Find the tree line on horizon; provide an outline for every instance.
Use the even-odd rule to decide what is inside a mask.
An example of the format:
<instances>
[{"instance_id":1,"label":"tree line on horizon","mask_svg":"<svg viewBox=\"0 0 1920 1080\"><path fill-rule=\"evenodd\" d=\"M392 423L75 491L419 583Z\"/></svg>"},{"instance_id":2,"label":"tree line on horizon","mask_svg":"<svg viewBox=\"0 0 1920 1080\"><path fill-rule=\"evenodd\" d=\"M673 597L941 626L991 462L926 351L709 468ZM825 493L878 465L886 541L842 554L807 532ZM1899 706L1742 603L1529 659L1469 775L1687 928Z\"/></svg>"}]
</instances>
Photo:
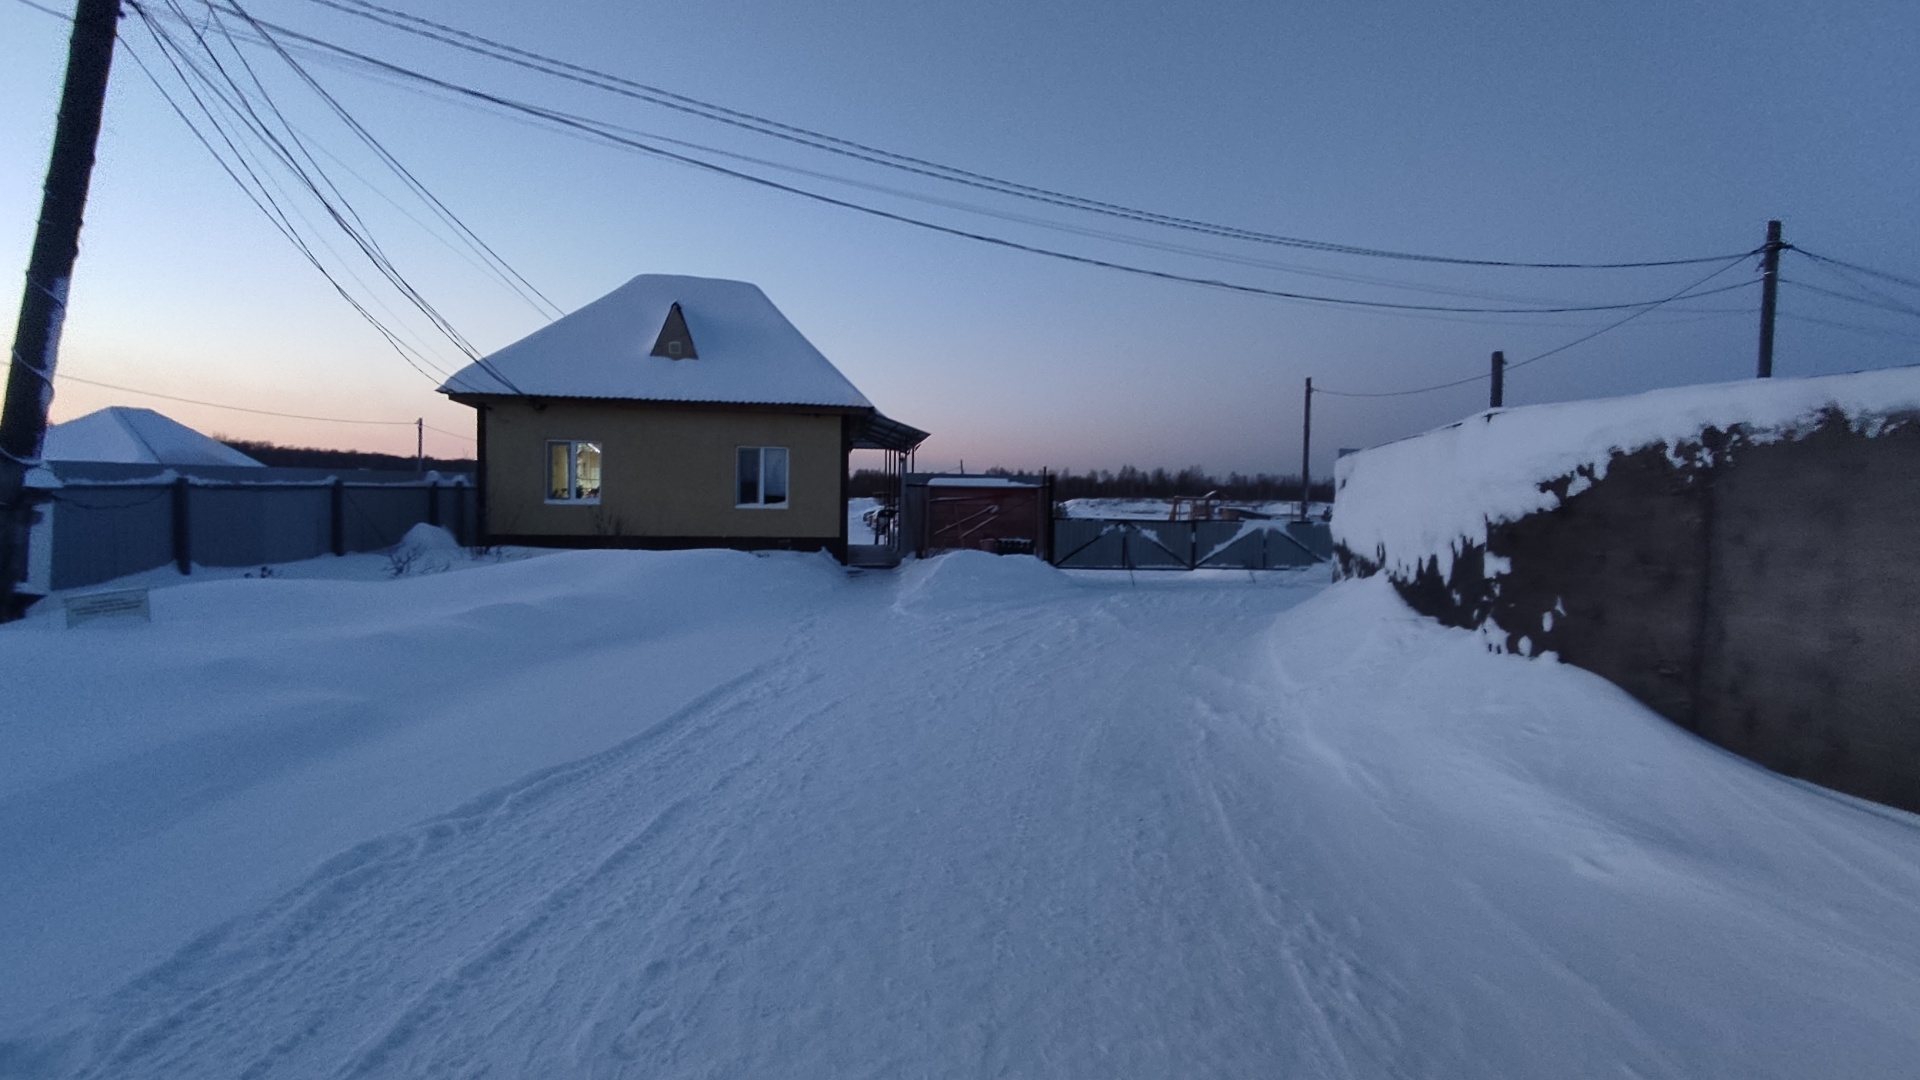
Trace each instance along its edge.
<instances>
[{"instance_id":1,"label":"tree line on horizon","mask_svg":"<svg viewBox=\"0 0 1920 1080\"><path fill-rule=\"evenodd\" d=\"M404 471L415 471L418 466L416 457L373 452L288 446L267 441L219 438L220 442L270 467ZM470 458L440 458L429 456L424 459L424 469L458 473L475 473L478 461Z\"/></svg>"}]
</instances>

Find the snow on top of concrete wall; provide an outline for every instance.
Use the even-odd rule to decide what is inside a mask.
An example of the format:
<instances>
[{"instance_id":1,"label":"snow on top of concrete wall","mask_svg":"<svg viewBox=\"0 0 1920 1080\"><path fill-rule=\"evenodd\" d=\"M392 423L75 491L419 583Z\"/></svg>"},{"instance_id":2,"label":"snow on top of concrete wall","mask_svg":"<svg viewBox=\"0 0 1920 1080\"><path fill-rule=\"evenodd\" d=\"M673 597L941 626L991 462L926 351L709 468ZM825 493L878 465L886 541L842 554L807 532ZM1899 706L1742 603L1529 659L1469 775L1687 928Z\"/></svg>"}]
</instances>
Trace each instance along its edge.
<instances>
[{"instance_id":1,"label":"snow on top of concrete wall","mask_svg":"<svg viewBox=\"0 0 1920 1080\"><path fill-rule=\"evenodd\" d=\"M1336 464L1336 497L1331 526L1334 539L1360 558L1409 572L1429 557L1437 557L1443 576L1450 572L1452 558L1472 544L1485 544L1488 526L1556 507L1562 498L1542 486L1584 468L1603 478L1613 454L1659 445L1671 448L1697 440L1704 430L1742 425L1756 442L1788 438L1810 431L1829 409L1838 409L1863 430L1876 431L1885 415L1920 409L1920 366L1812 378L1753 380L1662 389L1635 395L1486 411L1438 430L1341 457ZM1592 483L1577 476L1567 493L1569 497Z\"/></svg>"}]
</instances>

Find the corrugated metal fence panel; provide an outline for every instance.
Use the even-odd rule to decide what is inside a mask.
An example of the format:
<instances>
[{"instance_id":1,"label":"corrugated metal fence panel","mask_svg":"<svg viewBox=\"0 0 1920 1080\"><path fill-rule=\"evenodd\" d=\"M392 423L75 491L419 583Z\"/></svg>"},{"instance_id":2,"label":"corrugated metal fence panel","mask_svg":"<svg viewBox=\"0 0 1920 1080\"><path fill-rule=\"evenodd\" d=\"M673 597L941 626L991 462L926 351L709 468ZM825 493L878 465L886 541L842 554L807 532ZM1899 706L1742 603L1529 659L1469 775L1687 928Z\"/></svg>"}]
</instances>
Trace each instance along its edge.
<instances>
[{"instance_id":1,"label":"corrugated metal fence panel","mask_svg":"<svg viewBox=\"0 0 1920 1080\"><path fill-rule=\"evenodd\" d=\"M1196 568L1245 569L1266 569L1265 553L1266 529L1247 527L1237 522L1195 522Z\"/></svg>"},{"instance_id":2,"label":"corrugated metal fence panel","mask_svg":"<svg viewBox=\"0 0 1920 1080\"><path fill-rule=\"evenodd\" d=\"M1311 566L1322 561L1308 543L1294 537L1294 526L1304 527L1307 540L1313 540L1312 530L1325 531L1324 523L1181 522L1091 519L1056 519L1055 524L1056 565L1069 569L1287 569Z\"/></svg>"},{"instance_id":3,"label":"corrugated metal fence panel","mask_svg":"<svg viewBox=\"0 0 1920 1080\"><path fill-rule=\"evenodd\" d=\"M169 564L173 561L173 484L98 486L70 484L51 492L51 567L47 588L75 589ZM332 551L332 490L330 485L216 484L195 483L186 487L191 561L204 566L245 566L297 561ZM343 485L343 535L349 551L371 551L393 546L414 524L431 519L429 484ZM470 489L445 483L437 493L440 524L465 543L473 537L478 502Z\"/></svg>"},{"instance_id":4,"label":"corrugated metal fence panel","mask_svg":"<svg viewBox=\"0 0 1920 1080\"><path fill-rule=\"evenodd\" d=\"M451 533L459 543L470 544L475 533L477 502L470 488L463 485L441 485L435 492L437 515L421 519L434 522Z\"/></svg>"},{"instance_id":5,"label":"corrugated metal fence panel","mask_svg":"<svg viewBox=\"0 0 1920 1080\"><path fill-rule=\"evenodd\" d=\"M168 487L120 486L95 488L74 486L61 488L53 494L51 507L53 546L49 587L55 589L75 588L165 565L172 559L172 492Z\"/></svg>"},{"instance_id":6,"label":"corrugated metal fence panel","mask_svg":"<svg viewBox=\"0 0 1920 1080\"><path fill-rule=\"evenodd\" d=\"M1065 568L1100 569L1123 568L1123 523L1092 519L1061 518L1054 521L1055 565Z\"/></svg>"},{"instance_id":7,"label":"corrugated metal fence panel","mask_svg":"<svg viewBox=\"0 0 1920 1080\"><path fill-rule=\"evenodd\" d=\"M1291 528L1283 529L1263 529L1265 540L1263 552L1265 569L1287 569L1308 567L1325 561L1295 537Z\"/></svg>"},{"instance_id":8,"label":"corrugated metal fence panel","mask_svg":"<svg viewBox=\"0 0 1920 1080\"><path fill-rule=\"evenodd\" d=\"M1333 556L1333 544L1329 523L1318 521L1291 521L1286 524L1287 534L1303 545L1322 561L1330 561Z\"/></svg>"},{"instance_id":9,"label":"corrugated metal fence panel","mask_svg":"<svg viewBox=\"0 0 1920 1080\"><path fill-rule=\"evenodd\" d=\"M344 535L346 550L360 552L383 549L398 543L412 526L428 518L427 493L425 487L359 486L348 484L343 489Z\"/></svg>"},{"instance_id":10,"label":"corrugated metal fence panel","mask_svg":"<svg viewBox=\"0 0 1920 1080\"><path fill-rule=\"evenodd\" d=\"M303 560L331 552L329 489L322 486L278 488L200 487L189 487L192 561L205 566L250 566Z\"/></svg>"},{"instance_id":11,"label":"corrugated metal fence panel","mask_svg":"<svg viewBox=\"0 0 1920 1080\"><path fill-rule=\"evenodd\" d=\"M1134 569L1188 569L1193 551L1193 522L1132 522L1132 535L1127 538L1128 561Z\"/></svg>"}]
</instances>

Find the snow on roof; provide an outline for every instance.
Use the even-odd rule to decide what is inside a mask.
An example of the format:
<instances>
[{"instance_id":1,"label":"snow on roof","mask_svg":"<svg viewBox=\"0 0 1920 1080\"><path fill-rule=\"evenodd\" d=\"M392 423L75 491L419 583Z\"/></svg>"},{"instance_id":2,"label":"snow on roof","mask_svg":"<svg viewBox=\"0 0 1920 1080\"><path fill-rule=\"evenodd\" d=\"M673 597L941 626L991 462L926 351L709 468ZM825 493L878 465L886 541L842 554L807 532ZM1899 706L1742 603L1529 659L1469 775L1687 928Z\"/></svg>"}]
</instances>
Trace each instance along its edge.
<instances>
[{"instance_id":1,"label":"snow on roof","mask_svg":"<svg viewBox=\"0 0 1920 1080\"><path fill-rule=\"evenodd\" d=\"M263 466L257 460L151 409L115 406L102 409L47 429L41 458L51 462L101 462L176 465Z\"/></svg>"},{"instance_id":2,"label":"snow on roof","mask_svg":"<svg viewBox=\"0 0 1920 1080\"><path fill-rule=\"evenodd\" d=\"M443 393L504 394L632 400L810 405L871 408L871 403L802 335L754 284L720 279L653 274L636 277L618 289L485 358L460 370L440 388ZM696 358L675 359L651 354L676 303L681 309Z\"/></svg>"},{"instance_id":3,"label":"snow on roof","mask_svg":"<svg viewBox=\"0 0 1920 1080\"><path fill-rule=\"evenodd\" d=\"M1038 488L1037 484L1003 477L985 476L959 476L955 477L932 477L927 482L929 486L983 488L989 487Z\"/></svg>"},{"instance_id":4,"label":"snow on roof","mask_svg":"<svg viewBox=\"0 0 1920 1080\"><path fill-rule=\"evenodd\" d=\"M1560 499L1540 485L1587 467L1603 478L1613 455L1663 444L1670 449L1697 439L1705 429L1743 425L1754 442L1792 438L1817 426L1824 411L1836 408L1862 430L1877 431L1881 417L1920 409L1920 366L1802 379L1758 379L1657 390L1636 395L1487 411L1435 431L1345 456L1336 461L1336 495L1331 525L1335 540L1363 559L1384 560L1389 569L1410 570L1430 556L1438 559L1443 577L1450 572L1452 558L1470 544L1485 544L1488 526L1558 506ZM1576 479L1569 495L1587 486Z\"/></svg>"}]
</instances>

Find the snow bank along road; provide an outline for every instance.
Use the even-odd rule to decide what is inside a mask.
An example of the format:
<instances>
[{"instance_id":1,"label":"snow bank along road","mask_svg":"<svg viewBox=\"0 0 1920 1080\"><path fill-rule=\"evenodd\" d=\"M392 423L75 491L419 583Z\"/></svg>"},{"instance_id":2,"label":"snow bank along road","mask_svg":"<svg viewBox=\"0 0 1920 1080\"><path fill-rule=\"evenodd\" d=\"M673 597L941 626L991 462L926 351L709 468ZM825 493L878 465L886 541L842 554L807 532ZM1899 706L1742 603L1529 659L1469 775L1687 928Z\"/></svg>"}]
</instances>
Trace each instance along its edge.
<instances>
[{"instance_id":1,"label":"snow bank along road","mask_svg":"<svg viewBox=\"0 0 1920 1080\"><path fill-rule=\"evenodd\" d=\"M1776 777L1690 738L1580 670L1487 653L1475 637L1417 620L1378 581L1326 586L1297 577L1066 577L1033 561L962 554L854 579L814 557L584 552L396 582L222 580L157 591L152 625L94 623L69 632L50 613L0 631L0 674L12 701L0 723L0 1075L137 1077L520 1076L1620 1077L1911 1076L1920 1055L1920 824Z\"/></svg>"}]
</instances>

